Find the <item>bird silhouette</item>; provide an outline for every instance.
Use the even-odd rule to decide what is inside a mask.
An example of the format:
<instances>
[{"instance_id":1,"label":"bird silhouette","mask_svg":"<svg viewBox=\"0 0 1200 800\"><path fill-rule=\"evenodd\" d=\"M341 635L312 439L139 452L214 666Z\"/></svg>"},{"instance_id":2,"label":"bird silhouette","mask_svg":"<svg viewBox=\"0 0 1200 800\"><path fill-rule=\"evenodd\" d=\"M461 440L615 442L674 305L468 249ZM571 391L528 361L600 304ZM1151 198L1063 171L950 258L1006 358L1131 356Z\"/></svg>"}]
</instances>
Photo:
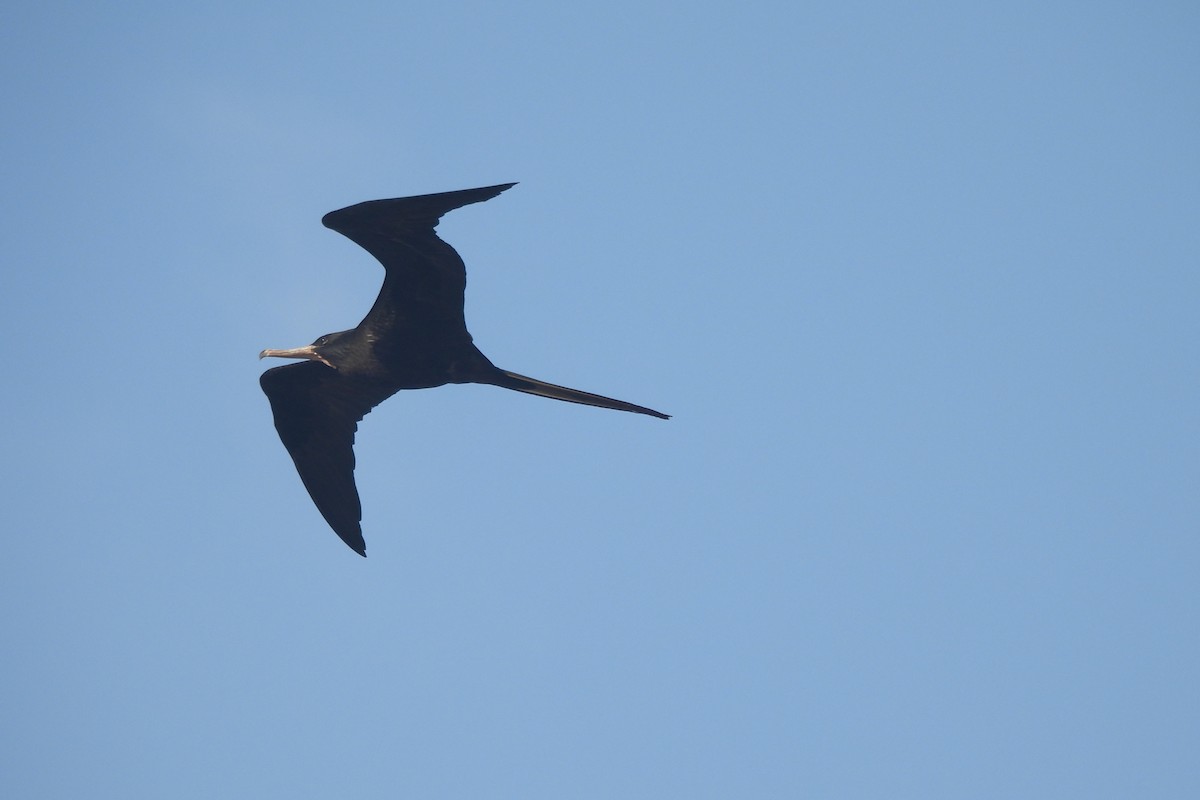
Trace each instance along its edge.
<instances>
[{"instance_id":1,"label":"bird silhouette","mask_svg":"<svg viewBox=\"0 0 1200 800\"><path fill-rule=\"evenodd\" d=\"M366 557L361 527L361 504L354 478L354 440L358 422L377 405L400 390L430 388L450 383L489 384L554 399L669 419L666 414L638 405L533 379L496 367L474 344L464 318L465 266L457 252L434 232L440 218L453 209L491 199L516 184L511 184L360 203L324 215L322 224L359 244L382 264L386 273L379 295L364 319L353 329L324 335L309 345L285 350L265 349L258 357L305 358L304 362L266 370L259 381L271 405L276 429L317 509L335 532L352 550Z\"/></svg>"}]
</instances>

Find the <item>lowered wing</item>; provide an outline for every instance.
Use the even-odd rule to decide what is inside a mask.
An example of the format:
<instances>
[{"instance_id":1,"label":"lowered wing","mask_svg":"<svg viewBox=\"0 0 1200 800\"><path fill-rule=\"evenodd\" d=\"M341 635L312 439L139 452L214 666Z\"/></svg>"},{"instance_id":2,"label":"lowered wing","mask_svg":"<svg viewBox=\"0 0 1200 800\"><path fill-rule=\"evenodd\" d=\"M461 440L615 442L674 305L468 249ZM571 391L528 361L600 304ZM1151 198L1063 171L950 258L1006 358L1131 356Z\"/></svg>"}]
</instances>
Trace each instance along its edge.
<instances>
[{"instance_id":1,"label":"lowered wing","mask_svg":"<svg viewBox=\"0 0 1200 800\"><path fill-rule=\"evenodd\" d=\"M302 481L319 511L337 535L352 549L365 557L365 543L361 530L361 505L354 478L355 457L353 447L357 423L376 405L396 391L359 380L345 378L336 371L320 363L309 361L270 369L261 375L260 384L270 402L278 434L293 460Z\"/></svg>"}]
</instances>

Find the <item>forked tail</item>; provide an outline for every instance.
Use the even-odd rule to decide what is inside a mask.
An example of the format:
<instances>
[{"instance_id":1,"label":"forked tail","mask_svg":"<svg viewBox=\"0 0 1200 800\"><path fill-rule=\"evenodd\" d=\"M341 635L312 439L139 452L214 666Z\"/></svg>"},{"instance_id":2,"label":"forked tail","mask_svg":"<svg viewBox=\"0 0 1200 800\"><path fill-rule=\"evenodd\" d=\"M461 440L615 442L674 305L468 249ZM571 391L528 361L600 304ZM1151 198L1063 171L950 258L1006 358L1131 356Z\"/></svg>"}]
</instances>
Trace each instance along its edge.
<instances>
[{"instance_id":1,"label":"forked tail","mask_svg":"<svg viewBox=\"0 0 1200 800\"><path fill-rule=\"evenodd\" d=\"M499 371L489 382L502 387L553 399L593 406L649 415L662 419L670 419L669 415L634 404L578 390L552 384L503 370Z\"/></svg>"}]
</instances>

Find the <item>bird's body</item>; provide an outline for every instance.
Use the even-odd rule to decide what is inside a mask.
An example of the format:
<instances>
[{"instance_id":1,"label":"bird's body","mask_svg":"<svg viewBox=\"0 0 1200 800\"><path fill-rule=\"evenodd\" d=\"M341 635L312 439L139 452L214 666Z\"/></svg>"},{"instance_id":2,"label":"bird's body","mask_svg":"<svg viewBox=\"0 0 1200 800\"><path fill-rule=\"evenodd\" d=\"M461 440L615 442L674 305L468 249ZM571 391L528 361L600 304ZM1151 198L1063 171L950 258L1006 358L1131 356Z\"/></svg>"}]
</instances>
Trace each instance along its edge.
<instances>
[{"instance_id":1,"label":"bird's body","mask_svg":"<svg viewBox=\"0 0 1200 800\"><path fill-rule=\"evenodd\" d=\"M515 184L361 203L325 215L323 224L353 240L381 261L387 272L378 297L365 318L353 329L323 336L311 345L287 350L263 350L259 357L306 358L306 362L270 369L259 380L271 404L276 428L317 508L336 533L355 551L365 556L359 496L354 482L353 443L358 421L379 403L401 390L430 388L450 383L483 383L567 401L667 418L665 414L641 406L539 381L497 368L474 344L464 319L465 266L455 250L437 236L434 229L441 215L461 206L490 199Z\"/></svg>"}]
</instances>

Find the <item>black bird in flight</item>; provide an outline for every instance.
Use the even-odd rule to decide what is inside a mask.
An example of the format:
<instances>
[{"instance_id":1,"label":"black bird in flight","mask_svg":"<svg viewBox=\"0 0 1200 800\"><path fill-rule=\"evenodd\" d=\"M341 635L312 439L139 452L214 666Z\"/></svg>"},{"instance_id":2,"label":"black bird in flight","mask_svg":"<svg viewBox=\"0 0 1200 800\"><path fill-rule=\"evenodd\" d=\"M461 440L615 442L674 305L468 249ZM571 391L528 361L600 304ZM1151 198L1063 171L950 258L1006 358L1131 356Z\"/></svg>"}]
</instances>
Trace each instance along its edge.
<instances>
[{"instance_id":1,"label":"black bird in flight","mask_svg":"<svg viewBox=\"0 0 1200 800\"><path fill-rule=\"evenodd\" d=\"M355 483L353 443L358 422L377 405L400 390L429 388L451 383L489 384L550 398L669 419L668 415L642 406L544 382L498 368L474 345L464 320L465 265L456 251L434 233L441 216L454 209L493 198L515 184L510 184L403 198L368 201L326 214L321 223L355 241L383 264L386 274L379 295L365 318L353 329L322 336L310 345L286 350L263 349L259 357L301 358L307 361L271 369L262 374L259 382L270 402L277 431L315 505L338 536L358 554L366 556L361 527L361 504Z\"/></svg>"}]
</instances>

